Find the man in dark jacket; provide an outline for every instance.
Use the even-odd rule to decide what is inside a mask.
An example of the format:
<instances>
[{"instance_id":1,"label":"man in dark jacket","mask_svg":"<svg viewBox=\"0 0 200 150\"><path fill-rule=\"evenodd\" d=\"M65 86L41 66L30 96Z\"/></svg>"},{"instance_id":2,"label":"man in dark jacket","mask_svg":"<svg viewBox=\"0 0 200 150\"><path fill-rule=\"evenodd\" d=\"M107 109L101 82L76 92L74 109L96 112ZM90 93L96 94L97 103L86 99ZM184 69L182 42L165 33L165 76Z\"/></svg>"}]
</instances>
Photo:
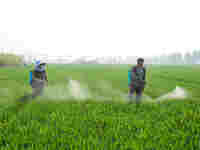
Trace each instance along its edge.
<instances>
[{"instance_id":1,"label":"man in dark jacket","mask_svg":"<svg viewBox=\"0 0 200 150\"><path fill-rule=\"evenodd\" d=\"M137 66L132 67L131 72L131 84L129 86L129 97L131 102L132 98L132 96L136 91L136 103L139 104L142 97L143 92L145 87L146 81L146 69L144 67L144 60L143 58L139 58L137 61Z\"/></svg>"},{"instance_id":2,"label":"man in dark jacket","mask_svg":"<svg viewBox=\"0 0 200 150\"><path fill-rule=\"evenodd\" d=\"M31 85L32 89L32 98L34 98L43 94L44 86L45 88L46 83L48 83L47 75L45 67L46 67L46 63L42 63L38 62L40 63L36 64L35 68L32 72L32 81Z\"/></svg>"}]
</instances>

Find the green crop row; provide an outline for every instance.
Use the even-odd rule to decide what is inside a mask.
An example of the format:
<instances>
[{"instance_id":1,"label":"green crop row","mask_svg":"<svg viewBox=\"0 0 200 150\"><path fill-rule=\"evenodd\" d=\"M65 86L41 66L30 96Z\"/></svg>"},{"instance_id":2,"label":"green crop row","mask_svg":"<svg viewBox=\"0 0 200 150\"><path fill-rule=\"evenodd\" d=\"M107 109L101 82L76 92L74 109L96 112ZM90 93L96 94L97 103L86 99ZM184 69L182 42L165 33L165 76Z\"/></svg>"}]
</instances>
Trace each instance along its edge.
<instances>
[{"instance_id":1,"label":"green crop row","mask_svg":"<svg viewBox=\"0 0 200 150\"><path fill-rule=\"evenodd\" d=\"M148 72L148 85L144 92L149 96L155 98L173 89L178 85L184 88L191 93L192 97L184 100L177 100L173 99L159 103L143 103L138 107L134 104L128 104L119 93L127 94L128 91L127 86L127 73L128 69L126 65L117 66L91 65L52 65L47 67L49 80L49 88L52 88L50 96L55 95L59 97L39 97L27 103L21 103L17 100L26 93L30 93L31 89L28 83L28 76L30 68L2 68L0 71L0 150L97 150L178 150L176 149L187 150L196 150L200 149L200 110L199 93L200 85L195 83L199 81L199 67L184 66L180 67L176 67L166 66L167 67L153 66ZM101 98L95 99L95 97L80 101L73 100L68 98L60 100L59 93L65 95L66 76L78 81L82 84L87 85L88 89L92 95L98 95L106 97L112 97L113 101L101 101Z\"/></svg>"}]
</instances>

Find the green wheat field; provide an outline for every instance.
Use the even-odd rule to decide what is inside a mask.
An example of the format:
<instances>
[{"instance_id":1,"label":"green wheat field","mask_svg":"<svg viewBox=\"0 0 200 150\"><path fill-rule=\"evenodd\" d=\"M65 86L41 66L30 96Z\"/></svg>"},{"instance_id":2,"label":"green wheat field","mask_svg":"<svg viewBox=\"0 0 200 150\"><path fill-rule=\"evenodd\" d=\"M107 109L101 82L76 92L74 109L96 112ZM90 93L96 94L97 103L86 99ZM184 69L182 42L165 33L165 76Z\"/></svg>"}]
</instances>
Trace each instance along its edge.
<instances>
[{"instance_id":1,"label":"green wheat field","mask_svg":"<svg viewBox=\"0 0 200 150\"><path fill-rule=\"evenodd\" d=\"M25 67L8 67L0 68L0 150L196 150L200 149L200 66L157 66L155 65L147 67L147 86L145 90L145 94L152 98L152 102L143 101L140 107L136 107L135 103L127 104L128 86L128 69L131 67L127 65L47 65L49 83L43 96L37 98L24 103L20 102L19 98L27 94L31 94L31 88L29 84L29 72L33 66ZM88 97L84 99L79 100L71 98L67 86L67 78L79 81L85 92ZM189 97L183 100L170 99L157 103L155 99L160 96L173 90L177 85L188 91Z\"/></svg>"}]
</instances>

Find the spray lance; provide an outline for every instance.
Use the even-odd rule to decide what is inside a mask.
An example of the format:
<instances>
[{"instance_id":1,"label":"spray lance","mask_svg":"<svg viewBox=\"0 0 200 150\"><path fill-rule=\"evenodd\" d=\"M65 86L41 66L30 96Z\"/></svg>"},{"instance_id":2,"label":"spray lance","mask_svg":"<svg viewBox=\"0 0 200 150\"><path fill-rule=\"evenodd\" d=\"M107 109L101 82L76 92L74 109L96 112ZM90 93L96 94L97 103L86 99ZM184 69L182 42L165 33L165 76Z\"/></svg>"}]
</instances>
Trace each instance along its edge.
<instances>
[{"instance_id":1,"label":"spray lance","mask_svg":"<svg viewBox=\"0 0 200 150\"><path fill-rule=\"evenodd\" d=\"M131 79L132 73L130 68L128 71L128 85L129 87L131 83ZM131 65L128 66L131 68Z\"/></svg>"},{"instance_id":2,"label":"spray lance","mask_svg":"<svg viewBox=\"0 0 200 150\"><path fill-rule=\"evenodd\" d=\"M152 80L152 71L151 73L152 69L152 64L148 64L150 65L146 65L145 68L147 71L147 79L146 80L148 81L147 88L151 88L150 87ZM150 83L150 81L151 81L151 82Z\"/></svg>"},{"instance_id":3,"label":"spray lance","mask_svg":"<svg viewBox=\"0 0 200 150\"><path fill-rule=\"evenodd\" d=\"M148 89L147 90L152 88L151 84L152 86L151 82L152 84L152 64L146 64L144 67L146 71L146 88L144 89Z\"/></svg>"}]
</instances>

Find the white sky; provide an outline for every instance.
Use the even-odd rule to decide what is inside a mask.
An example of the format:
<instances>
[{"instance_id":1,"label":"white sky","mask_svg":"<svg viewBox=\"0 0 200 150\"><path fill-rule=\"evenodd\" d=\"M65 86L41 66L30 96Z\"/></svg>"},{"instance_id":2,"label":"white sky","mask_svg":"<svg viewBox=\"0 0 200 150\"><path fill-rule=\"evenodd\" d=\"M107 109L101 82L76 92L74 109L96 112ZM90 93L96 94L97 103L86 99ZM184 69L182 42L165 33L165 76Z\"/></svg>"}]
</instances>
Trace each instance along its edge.
<instances>
[{"instance_id":1,"label":"white sky","mask_svg":"<svg viewBox=\"0 0 200 150\"><path fill-rule=\"evenodd\" d=\"M113 0L29 0L0 0L0 47L15 48L25 49L25 51L30 51L48 53L51 55L98 56L125 56L129 55L140 56L148 56L161 54L164 50L161 48L168 48L165 53L177 51L185 52L189 48L200 48L200 8L200 0Z\"/></svg>"}]
</instances>

